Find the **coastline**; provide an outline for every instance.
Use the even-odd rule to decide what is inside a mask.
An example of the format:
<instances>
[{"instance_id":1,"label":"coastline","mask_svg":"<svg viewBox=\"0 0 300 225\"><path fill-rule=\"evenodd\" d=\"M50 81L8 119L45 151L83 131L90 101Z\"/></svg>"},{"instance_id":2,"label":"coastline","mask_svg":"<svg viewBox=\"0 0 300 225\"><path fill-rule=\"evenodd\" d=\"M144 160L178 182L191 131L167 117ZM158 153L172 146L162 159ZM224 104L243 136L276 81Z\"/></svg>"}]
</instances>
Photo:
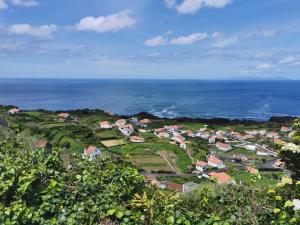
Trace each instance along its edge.
<instances>
[{"instance_id":1,"label":"coastline","mask_svg":"<svg viewBox=\"0 0 300 225\"><path fill-rule=\"evenodd\" d=\"M197 122L209 124L230 125L240 124L249 125L253 124L272 123L282 123L282 124L291 122L295 119L300 118L300 116L272 116L268 119L264 120L257 120L246 118L235 118L235 119L224 117L194 117L196 118L188 117L176 117L172 118L156 116L148 112L141 112L133 114L117 114L110 112L108 112L102 109L96 108L84 108L82 109L78 109L58 110L36 109L26 109L21 111L25 112L32 111L40 111L52 113L59 113L63 112L74 113L86 114L94 112L97 112L120 118L124 118L127 119L132 117L136 117L140 119L147 118L151 119L160 120L179 122ZM10 108L15 107L19 106L13 105L1 105L0 103L0 107Z\"/></svg>"}]
</instances>

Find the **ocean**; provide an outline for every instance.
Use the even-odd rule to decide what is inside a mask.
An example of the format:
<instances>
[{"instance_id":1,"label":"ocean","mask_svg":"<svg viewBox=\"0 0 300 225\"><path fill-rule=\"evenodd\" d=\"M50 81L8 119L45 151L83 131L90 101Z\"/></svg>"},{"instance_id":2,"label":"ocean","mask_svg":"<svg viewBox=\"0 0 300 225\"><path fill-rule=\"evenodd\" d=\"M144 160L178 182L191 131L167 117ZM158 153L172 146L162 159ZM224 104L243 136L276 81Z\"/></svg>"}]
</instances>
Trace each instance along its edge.
<instances>
[{"instance_id":1,"label":"ocean","mask_svg":"<svg viewBox=\"0 0 300 225\"><path fill-rule=\"evenodd\" d=\"M207 118L221 117L233 119L237 118L241 119L266 120L273 116L300 116L300 81L208 81L200 80L67 80L59 79L55 80L49 79L38 80L32 79L0 79L0 104L5 105L13 104L18 106L22 109L37 109L60 110L89 108L93 109L98 108L117 114L130 115L140 112L148 112L161 117L167 117L171 118L178 117Z\"/></svg>"}]
</instances>

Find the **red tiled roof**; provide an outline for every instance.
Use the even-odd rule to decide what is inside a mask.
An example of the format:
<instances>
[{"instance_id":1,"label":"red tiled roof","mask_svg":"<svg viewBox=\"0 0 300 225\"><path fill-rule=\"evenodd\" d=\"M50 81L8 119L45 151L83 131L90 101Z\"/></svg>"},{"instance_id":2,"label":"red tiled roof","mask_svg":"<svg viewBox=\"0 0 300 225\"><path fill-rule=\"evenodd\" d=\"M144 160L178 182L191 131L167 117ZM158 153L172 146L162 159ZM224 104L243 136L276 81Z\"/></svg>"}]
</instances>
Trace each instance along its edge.
<instances>
[{"instance_id":1,"label":"red tiled roof","mask_svg":"<svg viewBox=\"0 0 300 225\"><path fill-rule=\"evenodd\" d=\"M196 166L202 167L206 167L208 164L206 162L202 161L197 161Z\"/></svg>"},{"instance_id":2,"label":"red tiled roof","mask_svg":"<svg viewBox=\"0 0 300 225\"><path fill-rule=\"evenodd\" d=\"M86 153L89 155L92 154L96 151L96 147L92 146L90 146L86 149Z\"/></svg>"},{"instance_id":3,"label":"red tiled roof","mask_svg":"<svg viewBox=\"0 0 300 225\"><path fill-rule=\"evenodd\" d=\"M174 183L170 183L167 185L167 189L168 189L181 192L182 190L182 185L180 184Z\"/></svg>"},{"instance_id":4,"label":"red tiled roof","mask_svg":"<svg viewBox=\"0 0 300 225\"><path fill-rule=\"evenodd\" d=\"M220 159L215 156L209 156L208 161L215 164L221 164L222 162Z\"/></svg>"},{"instance_id":5,"label":"red tiled roof","mask_svg":"<svg viewBox=\"0 0 300 225\"><path fill-rule=\"evenodd\" d=\"M251 174L255 174L258 173L258 170L253 167L249 166L246 167L247 171Z\"/></svg>"},{"instance_id":6,"label":"red tiled roof","mask_svg":"<svg viewBox=\"0 0 300 225\"><path fill-rule=\"evenodd\" d=\"M229 182L233 180L229 175L223 172L212 172L208 174L210 175L209 176L213 177L213 178L217 179L217 181L221 184L229 183Z\"/></svg>"}]
</instances>

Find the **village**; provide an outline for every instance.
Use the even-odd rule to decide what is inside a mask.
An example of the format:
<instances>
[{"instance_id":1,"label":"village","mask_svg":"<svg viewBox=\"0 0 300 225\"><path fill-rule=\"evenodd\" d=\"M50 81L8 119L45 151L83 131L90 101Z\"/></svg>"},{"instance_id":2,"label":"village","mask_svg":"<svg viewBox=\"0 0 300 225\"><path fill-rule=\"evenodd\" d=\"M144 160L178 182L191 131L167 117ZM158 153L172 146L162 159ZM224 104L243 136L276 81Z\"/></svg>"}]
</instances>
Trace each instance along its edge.
<instances>
[{"instance_id":1,"label":"village","mask_svg":"<svg viewBox=\"0 0 300 225\"><path fill-rule=\"evenodd\" d=\"M271 124L264 123L247 126L242 125L224 126L191 122L176 122L172 120L157 118L144 118L137 116L121 118L110 113L94 111L89 111L85 113L71 112L61 112L23 111L16 107L12 107L5 111L7 108L2 109L0 116L8 121L13 120L16 124L19 120L39 118L39 126L47 127L51 135L39 134L35 141L35 148L46 148L59 147L75 151L92 162L98 157L105 157L120 156L127 162L137 167L148 183L163 189L168 189L183 192L188 192L197 189L199 185L205 185L212 182L222 185L227 184L238 184L249 183L255 178L261 180L262 185L271 185L274 180L284 172L284 164L278 157L278 147L288 142L293 132L290 124ZM93 142L80 137L75 138L70 135L59 134L65 125L73 128L82 126L92 132L87 137ZM55 129L56 134L51 136ZM45 117L45 122L40 118Z\"/></svg>"}]
</instances>

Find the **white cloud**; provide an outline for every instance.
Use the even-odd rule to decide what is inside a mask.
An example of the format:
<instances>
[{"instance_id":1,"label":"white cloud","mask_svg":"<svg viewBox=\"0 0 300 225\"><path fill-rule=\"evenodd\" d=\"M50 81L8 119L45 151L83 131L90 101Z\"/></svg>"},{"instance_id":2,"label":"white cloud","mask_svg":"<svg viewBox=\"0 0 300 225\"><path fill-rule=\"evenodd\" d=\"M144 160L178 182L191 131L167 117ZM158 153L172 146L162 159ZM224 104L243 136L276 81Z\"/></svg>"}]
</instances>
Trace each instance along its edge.
<instances>
[{"instance_id":1,"label":"white cloud","mask_svg":"<svg viewBox=\"0 0 300 225\"><path fill-rule=\"evenodd\" d=\"M11 0L11 3L14 5L28 7L32 7L38 5L38 2L35 0Z\"/></svg>"},{"instance_id":2,"label":"white cloud","mask_svg":"<svg viewBox=\"0 0 300 225\"><path fill-rule=\"evenodd\" d=\"M265 37L274 37L276 35L276 31L274 30L263 30L261 33L262 36Z\"/></svg>"},{"instance_id":3,"label":"white cloud","mask_svg":"<svg viewBox=\"0 0 300 225\"><path fill-rule=\"evenodd\" d=\"M176 4L176 0L164 0L167 7L168 8L173 8Z\"/></svg>"},{"instance_id":4,"label":"white cloud","mask_svg":"<svg viewBox=\"0 0 300 225\"><path fill-rule=\"evenodd\" d=\"M222 37L223 35L223 34L219 32L216 32L212 33L212 38L216 39Z\"/></svg>"},{"instance_id":5,"label":"white cloud","mask_svg":"<svg viewBox=\"0 0 300 225\"><path fill-rule=\"evenodd\" d=\"M97 18L93 17L88 17L81 19L81 21L77 24L76 25L76 29L79 31L94 31L99 33L110 32L116 32L121 30L132 26L136 24L136 20L130 16L130 11L122 11L118 13L106 16L102 16Z\"/></svg>"},{"instance_id":6,"label":"white cloud","mask_svg":"<svg viewBox=\"0 0 300 225\"><path fill-rule=\"evenodd\" d=\"M290 56L288 57L287 57L283 59L278 62L280 64L289 64L295 62L296 59L294 58L296 57Z\"/></svg>"},{"instance_id":7,"label":"white cloud","mask_svg":"<svg viewBox=\"0 0 300 225\"><path fill-rule=\"evenodd\" d=\"M7 5L5 1L6 0L0 0L0 10L7 9Z\"/></svg>"},{"instance_id":8,"label":"white cloud","mask_svg":"<svg viewBox=\"0 0 300 225\"><path fill-rule=\"evenodd\" d=\"M183 1L179 4L176 3L176 0L165 0L166 6L169 8L175 8L179 14L192 14L196 12L202 8L205 7L222 8L226 6L231 3L232 3L233 0L181 0Z\"/></svg>"},{"instance_id":9,"label":"white cloud","mask_svg":"<svg viewBox=\"0 0 300 225\"><path fill-rule=\"evenodd\" d=\"M212 44L212 47L217 48L224 48L232 45L238 42L239 42L239 38L237 37L229 37L225 38L219 39Z\"/></svg>"},{"instance_id":10,"label":"white cloud","mask_svg":"<svg viewBox=\"0 0 300 225\"><path fill-rule=\"evenodd\" d=\"M33 26L29 24L14 24L16 25L12 25L9 29L9 33L13 35L28 35L36 38L45 39L51 38L53 33L58 30L56 25L49 25Z\"/></svg>"},{"instance_id":11,"label":"white cloud","mask_svg":"<svg viewBox=\"0 0 300 225\"><path fill-rule=\"evenodd\" d=\"M153 38L152 38L145 41L145 45L152 47L158 46L165 45L167 44L167 40L163 37L162 36L158 36Z\"/></svg>"},{"instance_id":12,"label":"white cloud","mask_svg":"<svg viewBox=\"0 0 300 225\"><path fill-rule=\"evenodd\" d=\"M259 66L258 64L256 68L259 70L267 70L272 68L274 67L270 64L259 64Z\"/></svg>"},{"instance_id":13,"label":"white cloud","mask_svg":"<svg viewBox=\"0 0 300 225\"><path fill-rule=\"evenodd\" d=\"M196 33L192 34L188 36L182 36L175 38L171 40L170 44L175 45L187 45L192 44L198 41L208 38L208 34L206 33Z\"/></svg>"}]
</instances>

